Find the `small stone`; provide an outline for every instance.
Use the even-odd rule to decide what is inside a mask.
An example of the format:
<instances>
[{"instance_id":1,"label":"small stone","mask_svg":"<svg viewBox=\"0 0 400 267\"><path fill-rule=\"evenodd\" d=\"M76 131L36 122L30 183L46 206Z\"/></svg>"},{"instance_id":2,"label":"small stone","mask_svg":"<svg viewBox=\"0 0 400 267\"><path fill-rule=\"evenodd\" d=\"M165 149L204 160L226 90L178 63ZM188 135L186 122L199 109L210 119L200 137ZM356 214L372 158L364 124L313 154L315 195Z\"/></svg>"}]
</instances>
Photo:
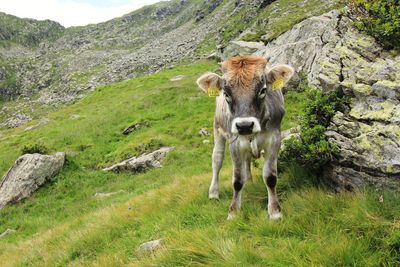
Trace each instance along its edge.
<instances>
[{"instance_id":1,"label":"small stone","mask_svg":"<svg viewBox=\"0 0 400 267\"><path fill-rule=\"evenodd\" d=\"M209 136L210 135L207 129L208 128L201 128L199 131L199 135L202 136Z\"/></svg>"},{"instance_id":2,"label":"small stone","mask_svg":"<svg viewBox=\"0 0 400 267\"><path fill-rule=\"evenodd\" d=\"M149 251L153 252L157 249L161 247L162 243L162 239L156 239L158 240L154 240L146 242L142 244L138 247L138 251L142 252Z\"/></svg>"},{"instance_id":3,"label":"small stone","mask_svg":"<svg viewBox=\"0 0 400 267\"><path fill-rule=\"evenodd\" d=\"M118 194L124 192L124 190L118 190L120 191L112 192L105 193L103 192L99 192L95 193L94 197L103 198Z\"/></svg>"},{"instance_id":4,"label":"small stone","mask_svg":"<svg viewBox=\"0 0 400 267\"><path fill-rule=\"evenodd\" d=\"M77 114L73 114L69 117L72 119L77 119L81 117L81 116Z\"/></svg>"},{"instance_id":5,"label":"small stone","mask_svg":"<svg viewBox=\"0 0 400 267\"><path fill-rule=\"evenodd\" d=\"M130 133L142 128L146 128L150 126L150 123L146 121L145 122L141 122L133 124L123 130L123 134L126 135L130 134Z\"/></svg>"},{"instance_id":6,"label":"small stone","mask_svg":"<svg viewBox=\"0 0 400 267\"><path fill-rule=\"evenodd\" d=\"M48 122L49 124L49 120L47 118L43 118L41 121L34 125L30 126L25 129L25 131L30 131L40 127L47 124Z\"/></svg>"},{"instance_id":7,"label":"small stone","mask_svg":"<svg viewBox=\"0 0 400 267\"><path fill-rule=\"evenodd\" d=\"M360 98L363 97L370 95L372 93L372 89L370 85L362 84L354 84L353 87L353 91L356 97Z\"/></svg>"},{"instance_id":8,"label":"small stone","mask_svg":"<svg viewBox=\"0 0 400 267\"><path fill-rule=\"evenodd\" d=\"M180 75L176 76L170 79L170 81L175 82L173 81L178 81L182 80L185 76L183 75Z\"/></svg>"},{"instance_id":9,"label":"small stone","mask_svg":"<svg viewBox=\"0 0 400 267\"><path fill-rule=\"evenodd\" d=\"M210 140L206 139L202 141L204 145L205 144L211 143L210 142Z\"/></svg>"},{"instance_id":10,"label":"small stone","mask_svg":"<svg viewBox=\"0 0 400 267\"><path fill-rule=\"evenodd\" d=\"M1 234L0 235L0 239L1 239L7 236L16 232L17 231L12 229L8 229Z\"/></svg>"},{"instance_id":11,"label":"small stone","mask_svg":"<svg viewBox=\"0 0 400 267\"><path fill-rule=\"evenodd\" d=\"M385 99L396 99L396 97L400 96L400 83L384 80L380 81L379 81L372 85L372 89L376 95Z\"/></svg>"},{"instance_id":12,"label":"small stone","mask_svg":"<svg viewBox=\"0 0 400 267\"><path fill-rule=\"evenodd\" d=\"M221 60L221 57L215 52L212 53L206 56L206 59L211 60Z\"/></svg>"}]
</instances>

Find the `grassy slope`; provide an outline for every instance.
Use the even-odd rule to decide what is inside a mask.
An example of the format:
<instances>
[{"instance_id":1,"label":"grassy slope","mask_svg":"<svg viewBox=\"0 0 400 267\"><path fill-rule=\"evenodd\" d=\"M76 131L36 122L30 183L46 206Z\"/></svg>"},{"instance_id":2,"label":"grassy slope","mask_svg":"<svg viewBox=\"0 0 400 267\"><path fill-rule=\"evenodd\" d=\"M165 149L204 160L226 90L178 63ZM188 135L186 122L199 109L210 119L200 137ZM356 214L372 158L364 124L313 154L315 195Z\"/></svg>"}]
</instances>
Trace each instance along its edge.
<instances>
[{"instance_id":1,"label":"grassy slope","mask_svg":"<svg viewBox=\"0 0 400 267\"><path fill-rule=\"evenodd\" d=\"M386 193L382 204L377 193L364 191L353 194L335 194L315 186L303 171L292 166L281 172L278 187L283 204L284 221L272 222L265 217L266 191L260 177L260 169L254 168L254 182L245 186L242 214L234 221L225 221L231 196L229 155L225 161L221 179L221 202L208 201L207 192L210 175L210 160L212 144L203 144L197 130L205 126L211 131L214 102L196 89L193 81L201 72L217 69L216 63L204 62L178 68L100 88L82 100L49 116L50 124L26 133L23 128L0 132L0 173L4 173L16 158L24 145L35 142L43 143L54 151L67 151L68 163L59 176L28 200L0 211L0 233L8 228L17 229L17 233L0 240L0 265L75 266L119 266L123 264L138 266L160 265L164 266L193 265L231 266L344 265L372 266L381 264L398 265L400 242L399 222L400 206L394 194ZM164 167L140 175L103 173L100 169L131 155L141 143L161 143L177 147L164 162ZM303 94L290 92L286 97L287 114L285 118L284 129L293 126L304 99ZM136 248L141 242L164 237L164 247L153 255L137 253ZM125 137L121 133L122 129L131 123L144 120L150 121L151 126ZM97 192L110 192L120 190L124 192L105 199L97 199L92 196ZM185 79L170 83L170 78L184 73Z\"/></svg>"}]
</instances>

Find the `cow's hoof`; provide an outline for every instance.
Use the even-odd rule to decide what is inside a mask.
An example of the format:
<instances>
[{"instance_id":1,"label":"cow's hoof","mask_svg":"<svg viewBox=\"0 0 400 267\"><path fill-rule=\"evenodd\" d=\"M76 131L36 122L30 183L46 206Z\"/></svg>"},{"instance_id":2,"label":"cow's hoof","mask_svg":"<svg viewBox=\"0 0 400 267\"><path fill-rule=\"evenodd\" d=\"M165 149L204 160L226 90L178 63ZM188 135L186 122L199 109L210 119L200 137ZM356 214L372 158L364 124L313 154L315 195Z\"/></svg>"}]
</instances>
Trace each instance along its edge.
<instances>
[{"instance_id":1,"label":"cow's hoof","mask_svg":"<svg viewBox=\"0 0 400 267\"><path fill-rule=\"evenodd\" d=\"M212 200L219 200L219 192L218 187L214 186L211 186L209 190L209 199Z\"/></svg>"},{"instance_id":2,"label":"cow's hoof","mask_svg":"<svg viewBox=\"0 0 400 267\"><path fill-rule=\"evenodd\" d=\"M281 212L274 212L269 214L269 218L272 220L281 220L282 218L283 217Z\"/></svg>"},{"instance_id":3,"label":"cow's hoof","mask_svg":"<svg viewBox=\"0 0 400 267\"><path fill-rule=\"evenodd\" d=\"M217 192L210 192L209 195L209 199L212 200L219 200L219 193Z\"/></svg>"}]
</instances>

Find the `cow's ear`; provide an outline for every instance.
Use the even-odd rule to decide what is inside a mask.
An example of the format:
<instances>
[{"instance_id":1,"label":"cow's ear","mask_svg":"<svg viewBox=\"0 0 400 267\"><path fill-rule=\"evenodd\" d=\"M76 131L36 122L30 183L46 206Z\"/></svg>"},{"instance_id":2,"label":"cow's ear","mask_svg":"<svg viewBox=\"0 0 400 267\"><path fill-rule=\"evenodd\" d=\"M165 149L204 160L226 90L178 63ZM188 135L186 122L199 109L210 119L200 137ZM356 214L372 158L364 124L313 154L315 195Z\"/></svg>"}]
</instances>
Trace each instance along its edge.
<instances>
[{"instance_id":1,"label":"cow's ear","mask_svg":"<svg viewBox=\"0 0 400 267\"><path fill-rule=\"evenodd\" d=\"M266 73L267 81L273 85L277 85L276 86L281 88L282 87L290 80L294 73L294 69L291 66L283 64L279 64L271 68L266 67Z\"/></svg>"},{"instance_id":2,"label":"cow's ear","mask_svg":"<svg viewBox=\"0 0 400 267\"><path fill-rule=\"evenodd\" d=\"M217 74L210 72L203 74L202 76L197 79L197 84L201 90L202 89L205 93L209 92L209 88L212 89L217 89L218 91L221 90L222 77Z\"/></svg>"}]
</instances>

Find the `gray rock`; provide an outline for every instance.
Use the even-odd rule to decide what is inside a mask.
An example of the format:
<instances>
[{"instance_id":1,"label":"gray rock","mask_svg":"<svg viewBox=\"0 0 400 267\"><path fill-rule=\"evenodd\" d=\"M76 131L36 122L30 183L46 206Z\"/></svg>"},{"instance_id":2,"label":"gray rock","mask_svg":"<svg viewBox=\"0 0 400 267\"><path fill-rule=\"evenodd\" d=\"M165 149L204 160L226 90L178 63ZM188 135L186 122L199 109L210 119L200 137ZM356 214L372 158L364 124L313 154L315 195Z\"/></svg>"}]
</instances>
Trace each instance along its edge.
<instances>
[{"instance_id":1,"label":"gray rock","mask_svg":"<svg viewBox=\"0 0 400 267\"><path fill-rule=\"evenodd\" d=\"M106 192L108 193L103 192L99 192L95 193L94 197L100 198L104 198L112 196L117 194L122 193L125 191L123 190L118 190L120 191L112 192Z\"/></svg>"},{"instance_id":2,"label":"gray rock","mask_svg":"<svg viewBox=\"0 0 400 267\"><path fill-rule=\"evenodd\" d=\"M339 13L336 11L332 11L320 16L307 19L294 26L291 30L283 34L273 41L267 44L266 48L255 53L262 55L269 59L272 64L279 63L289 64L294 67L297 73L304 73L309 75L309 81L313 84L320 84L319 79L326 80L327 71L320 75L317 72L316 60L329 48L326 47L327 43L334 44L340 39L335 29L338 22ZM329 64L332 68L337 69L338 67L336 63Z\"/></svg>"},{"instance_id":3,"label":"gray rock","mask_svg":"<svg viewBox=\"0 0 400 267\"><path fill-rule=\"evenodd\" d=\"M398 189L400 185L400 179L393 179L393 177L383 176L375 176L370 174L362 169L357 170L352 167L347 167L335 164L331 164L325 171L324 174L333 184L334 187L337 192L340 192L344 190L351 191L355 189L364 187L367 185L371 185L375 188L380 189L384 189L388 188L393 189Z\"/></svg>"},{"instance_id":4,"label":"gray rock","mask_svg":"<svg viewBox=\"0 0 400 267\"><path fill-rule=\"evenodd\" d=\"M281 139L283 140L288 139L297 134L300 133L300 127L293 127L291 128L281 132Z\"/></svg>"},{"instance_id":5,"label":"gray rock","mask_svg":"<svg viewBox=\"0 0 400 267\"><path fill-rule=\"evenodd\" d=\"M23 113L17 112L9 117L2 125L8 128L15 128L32 120L33 119L29 116Z\"/></svg>"},{"instance_id":6,"label":"gray rock","mask_svg":"<svg viewBox=\"0 0 400 267\"><path fill-rule=\"evenodd\" d=\"M146 128L150 126L150 123L146 121L145 122L141 122L133 124L123 130L123 134L126 135L127 135L142 128Z\"/></svg>"},{"instance_id":7,"label":"gray rock","mask_svg":"<svg viewBox=\"0 0 400 267\"><path fill-rule=\"evenodd\" d=\"M217 60L219 61L223 59L216 53L218 52L214 52L206 56L206 59L213 60Z\"/></svg>"},{"instance_id":8,"label":"gray rock","mask_svg":"<svg viewBox=\"0 0 400 267\"><path fill-rule=\"evenodd\" d=\"M57 175L63 166L65 161L65 153L58 152L54 155L26 154L18 158L15 163L4 176L0 185L0 209L11 203L15 203L23 199L28 197L47 181Z\"/></svg>"},{"instance_id":9,"label":"gray rock","mask_svg":"<svg viewBox=\"0 0 400 267\"><path fill-rule=\"evenodd\" d=\"M16 230L12 229L7 229L7 230L0 234L0 239L4 239L3 238L16 232Z\"/></svg>"},{"instance_id":10,"label":"gray rock","mask_svg":"<svg viewBox=\"0 0 400 267\"><path fill-rule=\"evenodd\" d=\"M208 128L201 128L199 131L199 135L204 137L205 136L209 136L210 134L207 129Z\"/></svg>"},{"instance_id":11,"label":"gray rock","mask_svg":"<svg viewBox=\"0 0 400 267\"><path fill-rule=\"evenodd\" d=\"M40 120L37 124L30 126L25 129L25 131L30 131L38 128L49 123L49 120L46 118L44 118Z\"/></svg>"},{"instance_id":12,"label":"gray rock","mask_svg":"<svg viewBox=\"0 0 400 267\"><path fill-rule=\"evenodd\" d=\"M137 173L138 172L143 172L149 169L154 168L158 168L162 167L161 163L167 154L175 148L172 147L163 147L150 153L144 154L138 157L133 157L119 163L103 169L103 171L114 171L112 172L128 171Z\"/></svg>"},{"instance_id":13,"label":"gray rock","mask_svg":"<svg viewBox=\"0 0 400 267\"><path fill-rule=\"evenodd\" d=\"M176 76L170 79L170 81L174 81L172 82L177 81L183 80L182 79L186 76L182 75L179 75L177 76Z\"/></svg>"},{"instance_id":14,"label":"gray rock","mask_svg":"<svg viewBox=\"0 0 400 267\"><path fill-rule=\"evenodd\" d=\"M140 252L144 252L149 251L153 252L162 246L162 239L156 239L158 240L154 240L146 242L140 245L137 250Z\"/></svg>"},{"instance_id":15,"label":"gray rock","mask_svg":"<svg viewBox=\"0 0 400 267\"><path fill-rule=\"evenodd\" d=\"M220 57L224 60L231 57L236 56L252 54L264 49L265 49L265 46L263 42L255 42L235 41L231 41L228 45L224 50L223 53Z\"/></svg>"},{"instance_id":16,"label":"gray rock","mask_svg":"<svg viewBox=\"0 0 400 267\"><path fill-rule=\"evenodd\" d=\"M285 141L290 140L288 139L294 138L299 139L300 137L300 127L294 127L287 130L281 132L281 144L280 151L283 151L285 148Z\"/></svg>"}]
</instances>

